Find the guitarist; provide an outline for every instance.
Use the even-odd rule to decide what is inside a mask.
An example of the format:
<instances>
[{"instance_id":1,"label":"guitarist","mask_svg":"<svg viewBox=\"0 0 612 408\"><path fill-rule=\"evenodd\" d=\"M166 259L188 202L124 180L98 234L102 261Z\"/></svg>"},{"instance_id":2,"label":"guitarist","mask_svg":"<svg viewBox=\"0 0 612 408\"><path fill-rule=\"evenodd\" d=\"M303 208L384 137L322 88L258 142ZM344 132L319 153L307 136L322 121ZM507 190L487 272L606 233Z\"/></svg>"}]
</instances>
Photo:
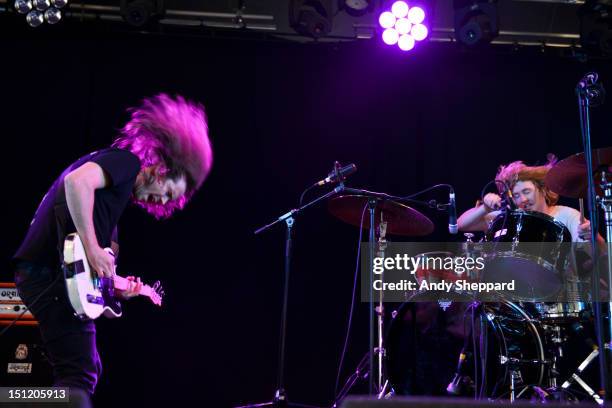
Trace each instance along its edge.
<instances>
[{"instance_id":1,"label":"guitarist","mask_svg":"<svg viewBox=\"0 0 612 408\"><path fill-rule=\"evenodd\" d=\"M114 272L114 257L105 251L104 247L118 249L116 234L117 223L128 202L133 202L158 219L167 218L175 211L183 208L207 177L212 164L212 154L204 108L179 96L175 97L162 94L144 100L141 106L130 110L131 118L123 128L111 147L86 155L69 166L51 186L38 208L24 240L13 259L15 280L20 296L38 320L44 345L53 367L55 386L70 387L71 400L79 406L91 407L91 398L101 373L101 365L96 345L96 332L93 320L82 321L75 316L68 300L61 266L64 237L77 231L84 245L89 263L99 277L110 277ZM127 298L137 295L142 287L140 280L130 277L130 287L119 295Z\"/></svg>"}]
</instances>

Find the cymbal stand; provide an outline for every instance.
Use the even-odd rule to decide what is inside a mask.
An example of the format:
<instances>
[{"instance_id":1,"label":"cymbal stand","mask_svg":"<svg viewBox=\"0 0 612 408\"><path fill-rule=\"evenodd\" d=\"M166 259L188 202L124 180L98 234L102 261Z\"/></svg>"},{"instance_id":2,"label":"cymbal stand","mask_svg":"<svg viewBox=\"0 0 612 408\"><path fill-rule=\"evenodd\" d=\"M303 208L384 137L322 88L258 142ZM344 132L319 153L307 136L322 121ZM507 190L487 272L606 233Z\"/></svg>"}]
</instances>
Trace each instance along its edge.
<instances>
[{"instance_id":1,"label":"cymbal stand","mask_svg":"<svg viewBox=\"0 0 612 408\"><path fill-rule=\"evenodd\" d=\"M383 375L383 365L385 354L385 350L383 342L383 338L384 334L383 330L384 316L384 307L383 302L384 300L383 291L379 291L379 303L376 311L377 313L377 327L378 345L377 350L378 366L377 379L378 377L377 388L377 392L379 396L383 393L385 387ZM387 246L386 236L387 224L383 217L384 213L381 211L380 216L381 218L379 226L378 251L377 256L381 258L385 258L385 250ZM380 274L380 279L384 282L384 272Z\"/></svg>"},{"instance_id":2,"label":"cymbal stand","mask_svg":"<svg viewBox=\"0 0 612 408\"><path fill-rule=\"evenodd\" d=\"M593 360L599 356L599 348L596 346L594 346L592 351L583 361L572 375L570 379L566 380L561 387L562 390L567 390L574 381L579 385L594 399L597 404L602 405L604 404L604 400L579 376Z\"/></svg>"}]
</instances>

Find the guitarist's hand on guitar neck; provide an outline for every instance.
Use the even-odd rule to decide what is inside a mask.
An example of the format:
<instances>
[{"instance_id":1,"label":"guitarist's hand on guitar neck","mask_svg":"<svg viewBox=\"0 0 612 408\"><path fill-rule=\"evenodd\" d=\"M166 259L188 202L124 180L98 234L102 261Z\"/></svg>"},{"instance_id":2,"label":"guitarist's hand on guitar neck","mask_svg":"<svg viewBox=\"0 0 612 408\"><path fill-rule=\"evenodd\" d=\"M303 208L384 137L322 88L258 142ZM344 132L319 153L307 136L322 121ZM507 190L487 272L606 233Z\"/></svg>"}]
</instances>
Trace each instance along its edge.
<instances>
[{"instance_id":1,"label":"guitarist's hand on guitar neck","mask_svg":"<svg viewBox=\"0 0 612 408\"><path fill-rule=\"evenodd\" d=\"M136 278L133 276L129 276L125 278L129 281L129 288L123 291L117 291L120 296L124 299L129 299L139 295L143 287L143 282L142 284L140 277Z\"/></svg>"},{"instance_id":2,"label":"guitarist's hand on guitar neck","mask_svg":"<svg viewBox=\"0 0 612 408\"><path fill-rule=\"evenodd\" d=\"M85 248L87 259L92 268L96 271L98 277L111 277L114 275L115 263L115 259L113 255L97 245L93 245L93 246Z\"/></svg>"}]
</instances>

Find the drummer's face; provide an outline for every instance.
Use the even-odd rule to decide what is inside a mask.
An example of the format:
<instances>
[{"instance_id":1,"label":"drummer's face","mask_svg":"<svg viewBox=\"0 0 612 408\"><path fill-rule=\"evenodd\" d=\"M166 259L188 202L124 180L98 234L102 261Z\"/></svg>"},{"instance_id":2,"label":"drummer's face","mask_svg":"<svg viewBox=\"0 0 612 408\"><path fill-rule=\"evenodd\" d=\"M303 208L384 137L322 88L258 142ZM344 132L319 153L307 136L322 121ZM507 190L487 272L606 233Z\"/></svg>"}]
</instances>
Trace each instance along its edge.
<instances>
[{"instance_id":1,"label":"drummer's face","mask_svg":"<svg viewBox=\"0 0 612 408\"><path fill-rule=\"evenodd\" d=\"M513 189L513 197L516 204L519 208L527 210L545 212L546 208L546 203L544 195L535 185L532 181L518 181Z\"/></svg>"}]
</instances>

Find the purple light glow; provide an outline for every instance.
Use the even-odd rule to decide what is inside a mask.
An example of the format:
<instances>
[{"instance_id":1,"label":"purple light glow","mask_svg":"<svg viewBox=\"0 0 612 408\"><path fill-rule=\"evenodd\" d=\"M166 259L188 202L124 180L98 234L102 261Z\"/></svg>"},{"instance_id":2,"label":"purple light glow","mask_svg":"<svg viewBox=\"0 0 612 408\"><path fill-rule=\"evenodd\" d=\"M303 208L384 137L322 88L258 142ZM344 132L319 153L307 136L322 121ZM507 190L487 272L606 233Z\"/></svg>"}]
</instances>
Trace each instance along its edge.
<instances>
[{"instance_id":1,"label":"purple light glow","mask_svg":"<svg viewBox=\"0 0 612 408\"><path fill-rule=\"evenodd\" d=\"M383 32L382 37L384 42L388 45L393 45L397 43L399 38L399 34L396 30L392 28L388 28Z\"/></svg>"},{"instance_id":2,"label":"purple light glow","mask_svg":"<svg viewBox=\"0 0 612 408\"><path fill-rule=\"evenodd\" d=\"M399 19L398 19L395 25L395 29L397 30L399 34L406 34L410 33L412 26L412 25L407 19L403 18Z\"/></svg>"},{"instance_id":3,"label":"purple light glow","mask_svg":"<svg viewBox=\"0 0 612 408\"><path fill-rule=\"evenodd\" d=\"M405 35L401 35L398 40L398 45L401 50L405 51L409 51L414 48L415 44L415 40L411 35L407 34Z\"/></svg>"},{"instance_id":4,"label":"purple light glow","mask_svg":"<svg viewBox=\"0 0 612 408\"><path fill-rule=\"evenodd\" d=\"M426 26L422 24L417 24L413 26L410 32L411 36L417 41L421 41L425 39L426 38L428 34L428 30Z\"/></svg>"},{"instance_id":5,"label":"purple light glow","mask_svg":"<svg viewBox=\"0 0 612 408\"><path fill-rule=\"evenodd\" d=\"M401 1L396 1L392 6L391 10L395 17L399 18L403 18L406 17L409 12L409 7L407 3L403 1L399 0Z\"/></svg>"},{"instance_id":6,"label":"purple light glow","mask_svg":"<svg viewBox=\"0 0 612 408\"><path fill-rule=\"evenodd\" d=\"M411 7L407 14L408 16L408 20L413 24L419 24L423 22L425 18L425 13L423 9L419 7Z\"/></svg>"},{"instance_id":7,"label":"purple light glow","mask_svg":"<svg viewBox=\"0 0 612 408\"><path fill-rule=\"evenodd\" d=\"M393 28L396 23L396 18L394 14L388 11L386 11L381 14L379 18L379 24L384 28Z\"/></svg>"}]
</instances>

